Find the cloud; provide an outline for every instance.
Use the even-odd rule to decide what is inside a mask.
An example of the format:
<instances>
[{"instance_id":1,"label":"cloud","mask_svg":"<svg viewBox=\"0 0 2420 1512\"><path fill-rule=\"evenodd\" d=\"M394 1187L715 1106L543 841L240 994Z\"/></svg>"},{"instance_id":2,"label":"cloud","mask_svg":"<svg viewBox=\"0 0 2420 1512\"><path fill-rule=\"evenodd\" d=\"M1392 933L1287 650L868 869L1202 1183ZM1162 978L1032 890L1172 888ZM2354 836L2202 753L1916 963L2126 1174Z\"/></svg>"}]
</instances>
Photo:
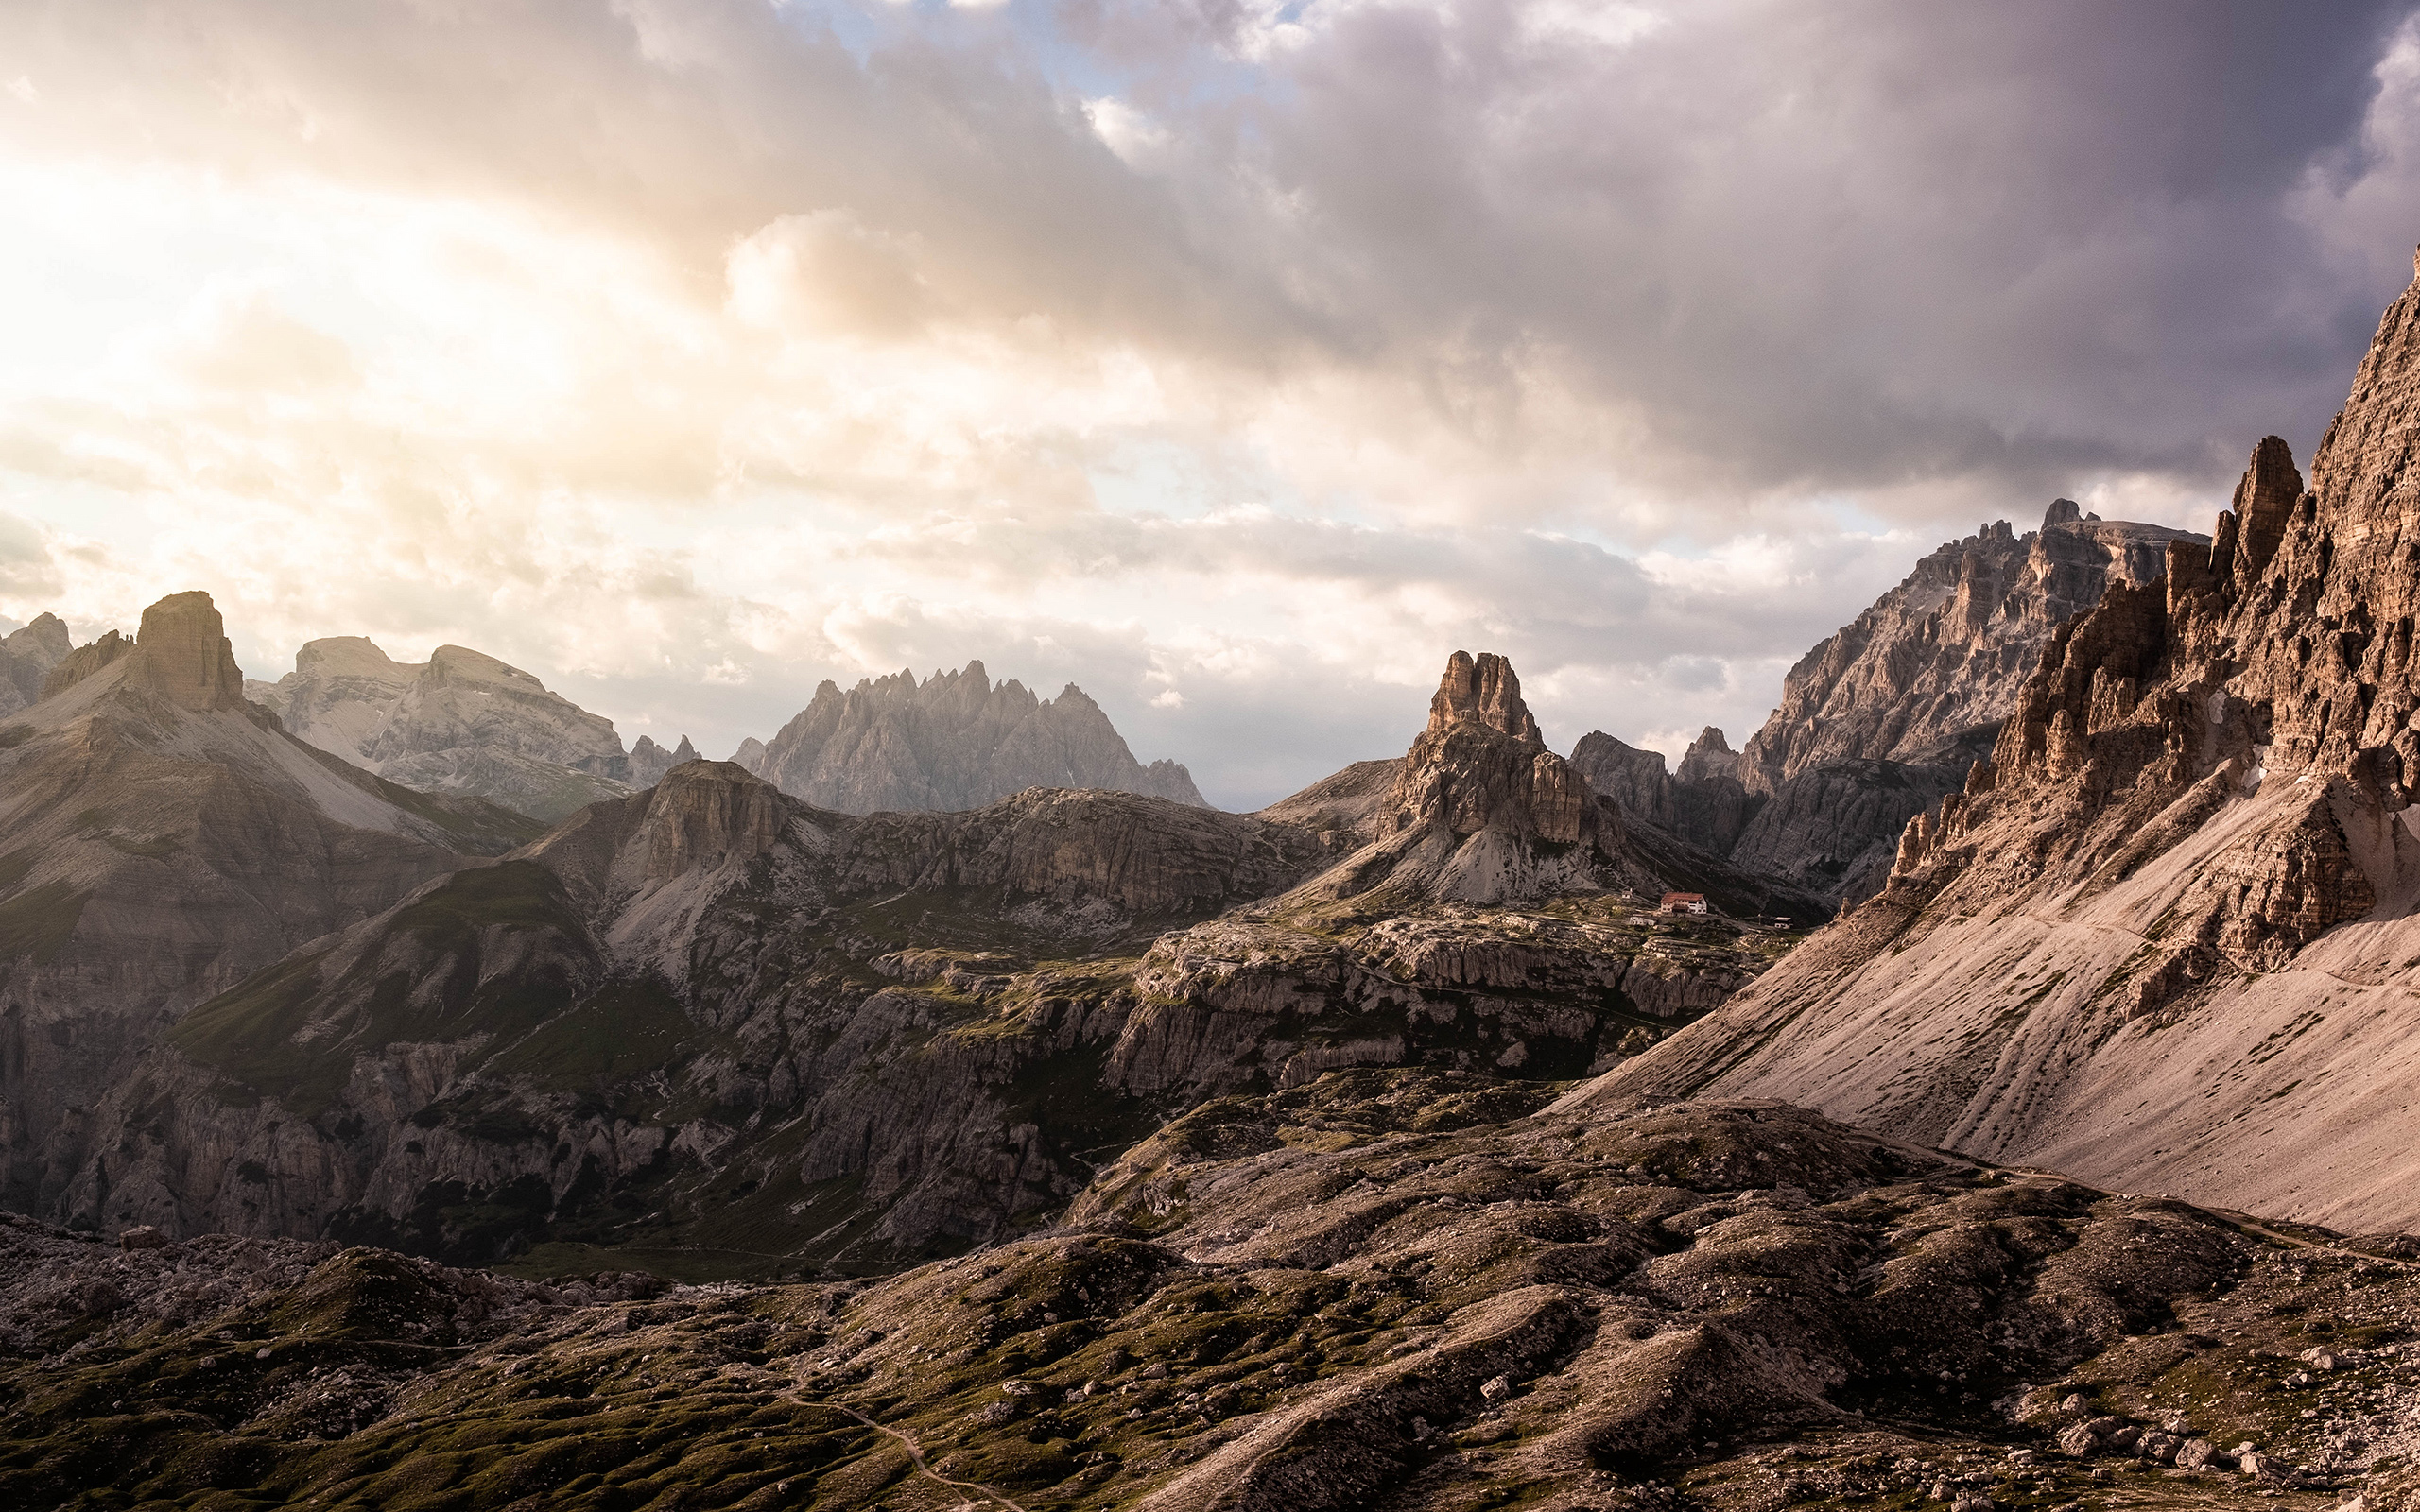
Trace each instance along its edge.
<instances>
[{"instance_id":1,"label":"cloud","mask_svg":"<svg viewBox=\"0 0 2420 1512\"><path fill-rule=\"evenodd\" d=\"M406 656L450 639L503 654L636 730L725 747L778 726L821 678L985 659L996 675L1083 683L1150 756L1185 759L1216 798L1252 803L1407 740L1446 651L1512 653L1553 736L1753 728L1790 662L1945 537L2071 495L2105 514L2205 526L2253 438L2276 429L2308 454L2420 225L2420 49L2400 8L2214 6L1575 5L1563 0L1018 0L985 8L822 0L299 8L260 0L100 0L0 12L12 72L0 183L22 224L0 247L0 502L32 535L0 538L0 612L125 625L161 592L206 585L234 610L248 664L270 672L310 635L368 632Z\"/></svg>"}]
</instances>

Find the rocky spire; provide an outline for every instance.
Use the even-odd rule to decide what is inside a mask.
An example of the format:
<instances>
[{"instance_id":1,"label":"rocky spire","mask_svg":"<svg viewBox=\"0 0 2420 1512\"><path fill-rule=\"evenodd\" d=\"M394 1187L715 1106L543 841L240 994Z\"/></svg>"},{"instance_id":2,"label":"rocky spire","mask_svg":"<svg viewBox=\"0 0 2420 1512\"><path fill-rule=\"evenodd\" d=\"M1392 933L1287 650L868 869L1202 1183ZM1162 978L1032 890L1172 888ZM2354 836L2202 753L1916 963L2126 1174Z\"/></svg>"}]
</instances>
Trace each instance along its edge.
<instances>
[{"instance_id":1,"label":"rocky spire","mask_svg":"<svg viewBox=\"0 0 2420 1512\"><path fill-rule=\"evenodd\" d=\"M2045 528L2065 524L2080 523L2083 517L2081 507L2074 500L2061 498L2053 501L2046 514L2044 524Z\"/></svg>"},{"instance_id":2,"label":"rocky spire","mask_svg":"<svg viewBox=\"0 0 2420 1512\"><path fill-rule=\"evenodd\" d=\"M1686 750L1677 771L1678 780L1685 782L1696 782L1726 778L1736 778L1740 757L1729 748L1724 732L1717 727L1707 726Z\"/></svg>"},{"instance_id":3,"label":"rocky spire","mask_svg":"<svg viewBox=\"0 0 2420 1512\"><path fill-rule=\"evenodd\" d=\"M2303 480L2287 443L2276 436L2265 437L2255 449L2233 495L2235 554L2231 568L2238 584L2247 584L2257 577L2275 553L2286 533L2291 511L2304 491Z\"/></svg>"},{"instance_id":4,"label":"rocky spire","mask_svg":"<svg viewBox=\"0 0 2420 1512\"><path fill-rule=\"evenodd\" d=\"M1428 731L1435 734L1463 720L1478 723L1516 739L1544 746L1542 735L1521 696L1518 679L1507 658L1494 653L1482 653L1475 659L1465 651L1454 651L1431 704Z\"/></svg>"},{"instance_id":5,"label":"rocky spire","mask_svg":"<svg viewBox=\"0 0 2420 1512\"><path fill-rule=\"evenodd\" d=\"M207 593L197 591L169 595L145 610L124 686L152 692L191 712L243 709L243 678L223 630L222 617Z\"/></svg>"}]
</instances>

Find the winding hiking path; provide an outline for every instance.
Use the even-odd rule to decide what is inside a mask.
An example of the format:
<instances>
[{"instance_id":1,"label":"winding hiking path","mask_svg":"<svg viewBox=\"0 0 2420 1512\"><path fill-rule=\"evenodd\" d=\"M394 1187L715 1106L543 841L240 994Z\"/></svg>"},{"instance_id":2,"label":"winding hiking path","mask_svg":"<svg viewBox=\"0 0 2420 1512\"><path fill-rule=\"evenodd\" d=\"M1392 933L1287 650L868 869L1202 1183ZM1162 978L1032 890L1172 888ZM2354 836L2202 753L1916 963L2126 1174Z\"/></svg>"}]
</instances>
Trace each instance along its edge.
<instances>
[{"instance_id":1,"label":"winding hiking path","mask_svg":"<svg viewBox=\"0 0 2420 1512\"><path fill-rule=\"evenodd\" d=\"M1021 1504L993 1487L977 1483L957 1480L942 1475L927 1464L919 1444L908 1435L881 1423L854 1408L836 1402L806 1400L797 1395L797 1388L786 1394L800 1406L831 1410L849 1417L864 1426L895 1439L907 1452L919 1473L941 1485L984 1497L1011 1512L1028 1512Z\"/></svg>"}]
</instances>

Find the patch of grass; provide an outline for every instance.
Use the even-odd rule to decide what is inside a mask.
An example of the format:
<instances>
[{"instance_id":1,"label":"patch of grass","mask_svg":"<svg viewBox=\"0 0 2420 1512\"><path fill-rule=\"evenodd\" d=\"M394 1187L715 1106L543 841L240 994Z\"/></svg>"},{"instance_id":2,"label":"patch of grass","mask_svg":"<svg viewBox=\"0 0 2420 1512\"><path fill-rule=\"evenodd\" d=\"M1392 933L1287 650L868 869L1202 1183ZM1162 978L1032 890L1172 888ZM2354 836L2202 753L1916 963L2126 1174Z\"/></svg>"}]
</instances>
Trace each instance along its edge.
<instances>
[{"instance_id":1,"label":"patch of grass","mask_svg":"<svg viewBox=\"0 0 2420 1512\"><path fill-rule=\"evenodd\" d=\"M52 882L26 890L0 903L0 959L30 957L37 966L55 961L71 937L90 895L71 888L63 882Z\"/></svg>"},{"instance_id":2,"label":"patch of grass","mask_svg":"<svg viewBox=\"0 0 2420 1512\"><path fill-rule=\"evenodd\" d=\"M570 1011L557 1017L491 1058L484 1068L493 1074L530 1076L552 1086L572 1086L590 1081L638 1075L672 1063L677 1049L696 1029L667 988L657 977L613 982Z\"/></svg>"}]
</instances>

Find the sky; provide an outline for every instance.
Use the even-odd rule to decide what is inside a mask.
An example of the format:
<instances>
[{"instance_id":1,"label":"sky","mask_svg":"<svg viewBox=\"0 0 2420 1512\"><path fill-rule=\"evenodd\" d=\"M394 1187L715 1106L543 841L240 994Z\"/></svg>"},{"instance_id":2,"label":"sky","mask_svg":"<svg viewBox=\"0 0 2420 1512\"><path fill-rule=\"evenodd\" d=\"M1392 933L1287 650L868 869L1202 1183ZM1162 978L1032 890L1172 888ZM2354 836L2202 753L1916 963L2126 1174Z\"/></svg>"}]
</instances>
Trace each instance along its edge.
<instances>
[{"instance_id":1,"label":"sky","mask_svg":"<svg viewBox=\"0 0 2420 1512\"><path fill-rule=\"evenodd\" d=\"M309 638L362 633L406 661L452 642L505 658L636 736L722 754L796 713L820 681L983 662L1047 696L1072 679L1104 705L1141 759L1178 758L1221 807L1249 808L1411 739L1451 650L1509 654L1552 746L1598 729L1676 755L1703 724L1743 741L1777 700L1784 671L1937 545L2001 517L2026 529L2062 494L2105 515L2207 529L2255 441L2273 431L2308 460L2420 237L2420 32L2403 5L1772 3L1533 0L8 0L0 29L0 619L55 610L87 640L172 591L211 591L249 674L274 679Z\"/></svg>"}]
</instances>

